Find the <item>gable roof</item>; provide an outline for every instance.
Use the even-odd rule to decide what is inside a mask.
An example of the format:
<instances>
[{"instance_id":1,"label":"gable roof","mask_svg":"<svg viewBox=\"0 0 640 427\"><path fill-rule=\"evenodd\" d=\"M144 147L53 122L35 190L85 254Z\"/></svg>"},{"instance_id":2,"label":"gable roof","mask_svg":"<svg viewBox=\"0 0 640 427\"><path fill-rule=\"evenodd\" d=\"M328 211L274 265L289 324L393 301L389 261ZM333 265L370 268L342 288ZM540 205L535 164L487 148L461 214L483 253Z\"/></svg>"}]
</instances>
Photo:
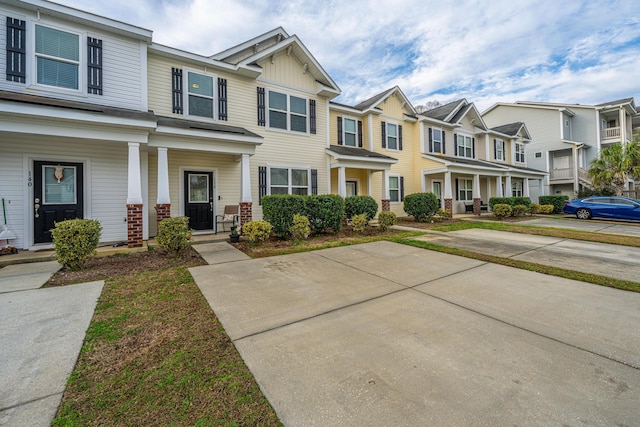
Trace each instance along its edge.
<instances>
[{"instance_id":1,"label":"gable roof","mask_svg":"<svg viewBox=\"0 0 640 427\"><path fill-rule=\"evenodd\" d=\"M276 57L285 54L296 59L305 73L309 73L319 85L318 93L331 98L337 96L342 92L339 87L296 35L289 35L283 28L279 27L210 57L212 59L240 67L245 66L259 66L259 63Z\"/></svg>"},{"instance_id":2,"label":"gable roof","mask_svg":"<svg viewBox=\"0 0 640 427\"><path fill-rule=\"evenodd\" d=\"M379 109L378 106L387 99L394 95L398 96L402 100L403 104L403 108L405 108L411 113L408 115L413 115L417 114L415 109L409 100L399 87L397 85L380 93L370 98L363 101L352 107L357 110L364 111L374 109Z\"/></svg>"},{"instance_id":3,"label":"gable roof","mask_svg":"<svg viewBox=\"0 0 640 427\"><path fill-rule=\"evenodd\" d=\"M513 137L518 137L522 129L524 135L524 139L529 140L531 139L531 137L526 126L523 122L515 122L513 123L507 124L491 128L490 130L494 132Z\"/></svg>"},{"instance_id":4,"label":"gable roof","mask_svg":"<svg viewBox=\"0 0 640 427\"><path fill-rule=\"evenodd\" d=\"M448 122L451 117L462 107L467 104L466 99L460 99L421 113L420 115L442 121Z\"/></svg>"}]
</instances>

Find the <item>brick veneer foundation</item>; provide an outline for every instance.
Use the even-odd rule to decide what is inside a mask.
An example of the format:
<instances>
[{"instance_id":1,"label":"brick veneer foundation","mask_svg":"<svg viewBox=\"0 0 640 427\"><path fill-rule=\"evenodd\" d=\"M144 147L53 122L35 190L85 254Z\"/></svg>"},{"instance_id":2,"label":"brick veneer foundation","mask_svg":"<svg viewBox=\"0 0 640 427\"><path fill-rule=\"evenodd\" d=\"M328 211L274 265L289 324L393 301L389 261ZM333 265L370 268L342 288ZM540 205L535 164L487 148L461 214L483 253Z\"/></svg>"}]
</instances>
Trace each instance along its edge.
<instances>
[{"instance_id":1,"label":"brick veneer foundation","mask_svg":"<svg viewBox=\"0 0 640 427\"><path fill-rule=\"evenodd\" d=\"M449 213L449 217L452 217L453 213L453 199L449 198L445 198L444 201L445 210L448 210Z\"/></svg>"},{"instance_id":2,"label":"brick veneer foundation","mask_svg":"<svg viewBox=\"0 0 640 427\"><path fill-rule=\"evenodd\" d=\"M240 202L240 223L239 225L241 230L242 225L250 221L252 221L252 202Z\"/></svg>"},{"instance_id":3,"label":"brick veneer foundation","mask_svg":"<svg viewBox=\"0 0 640 427\"><path fill-rule=\"evenodd\" d=\"M382 211L390 211L390 200L388 199L382 199L381 201L382 207Z\"/></svg>"},{"instance_id":4,"label":"brick veneer foundation","mask_svg":"<svg viewBox=\"0 0 640 427\"><path fill-rule=\"evenodd\" d=\"M171 205L169 204L156 204L157 220L158 225L162 220L169 218L170 218L170 209Z\"/></svg>"},{"instance_id":5,"label":"brick veneer foundation","mask_svg":"<svg viewBox=\"0 0 640 427\"><path fill-rule=\"evenodd\" d=\"M128 239L128 248L142 247L143 243L143 204L127 204L127 217Z\"/></svg>"},{"instance_id":6,"label":"brick veneer foundation","mask_svg":"<svg viewBox=\"0 0 640 427\"><path fill-rule=\"evenodd\" d=\"M478 216L481 215L481 199L479 198L474 198L473 201L473 214Z\"/></svg>"}]
</instances>

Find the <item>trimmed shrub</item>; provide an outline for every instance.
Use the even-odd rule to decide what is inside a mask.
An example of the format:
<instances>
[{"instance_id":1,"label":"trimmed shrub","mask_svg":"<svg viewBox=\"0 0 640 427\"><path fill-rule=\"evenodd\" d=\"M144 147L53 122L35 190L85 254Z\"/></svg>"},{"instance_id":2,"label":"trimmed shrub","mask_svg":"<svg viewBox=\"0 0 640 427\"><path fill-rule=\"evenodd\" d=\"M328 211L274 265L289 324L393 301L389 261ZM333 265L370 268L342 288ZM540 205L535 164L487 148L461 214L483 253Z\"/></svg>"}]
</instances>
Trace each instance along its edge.
<instances>
[{"instance_id":1,"label":"trimmed shrub","mask_svg":"<svg viewBox=\"0 0 640 427\"><path fill-rule=\"evenodd\" d=\"M530 198L526 197L515 196L513 197L493 197L489 199L489 205L492 211L493 211L495 204L507 204L512 207L516 205L521 205L530 206L531 202Z\"/></svg>"},{"instance_id":2,"label":"trimmed shrub","mask_svg":"<svg viewBox=\"0 0 640 427\"><path fill-rule=\"evenodd\" d=\"M545 214L550 214L554 213L555 207L555 206L551 204L546 204L548 205L542 205L540 209L540 213Z\"/></svg>"},{"instance_id":3,"label":"trimmed shrub","mask_svg":"<svg viewBox=\"0 0 640 427\"><path fill-rule=\"evenodd\" d=\"M512 216L516 217L523 216L528 212L529 208L525 205L521 204L518 204L513 206L512 211Z\"/></svg>"},{"instance_id":4,"label":"trimmed shrub","mask_svg":"<svg viewBox=\"0 0 640 427\"><path fill-rule=\"evenodd\" d=\"M441 209L441 208L436 211L435 217L440 221L451 218L451 211L448 209Z\"/></svg>"},{"instance_id":5,"label":"trimmed shrub","mask_svg":"<svg viewBox=\"0 0 640 427\"><path fill-rule=\"evenodd\" d=\"M564 206L564 202L570 198L565 195L551 195L547 196L539 196L539 203L542 205L549 205L549 204L554 206L553 212L554 214L561 213Z\"/></svg>"},{"instance_id":6,"label":"trimmed shrub","mask_svg":"<svg viewBox=\"0 0 640 427\"><path fill-rule=\"evenodd\" d=\"M494 216L500 219L503 219L512 215L512 207L508 204L495 204L492 209Z\"/></svg>"},{"instance_id":7,"label":"trimmed shrub","mask_svg":"<svg viewBox=\"0 0 640 427\"><path fill-rule=\"evenodd\" d=\"M56 260L65 267L75 269L82 268L89 259L95 256L102 229L100 222L96 220L88 219L73 219L55 223L55 227L51 230L56 256Z\"/></svg>"},{"instance_id":8,"label":"trimmed shrub","mask_svg":"<svg viewBox=\"0 0 640 427\"><path fill-rule=\"evenodd\" d=\"M365 214L357 214L359 215L354 215L351 219L351 226L354 232L358 233L362 233L366 227L369 221L368 222L367 215Z\"/></svg>"},{"instance_id":9,"label":"trimmed shrub","mask_svg":"<svg viewBox=\"0 0 640 427\"><path fill-rule=\"evenodd\" d=\"M529 212L532 216L533 215L541 213L541 205L539 204L532 203L529 208Z\"/></svg>"},{"instance_id":10,"label":"trimmed shrub","mask_svg":"<svg viewBox=\"0 0 640 427\"><path fill-rule=\"evenodd\" d=\"M376 201L370 196L350 196L345 199L345 213L347 218L350 219L354 216L360 214L366 214L368 221L372 220L375 216L378 210L378 205Z\"/></svg>"},{"instance_id":11,"label":"trimmed shrub","mask_svg":"<svg viewBox=\"0 0 640 427\"><path fill-rule=\"evenodd\" d=\"M436 197L433 193L416 193L405 196L404 201L404 211L409 215L414 217L416 221L421 222L434 215L437 211L439 207L438 201Z\"/></svg>"},{"instance_id":12,"label":"trimmed shrub","mask_svg":"<svg viewBox=\"0 0 640 427\"><path fill-rule=\"evenodd\" d=\"M158 232L156 239L159 247L171 252L178 252L185 249L189 246L190 231L188 223L189 221L188 217L174 217L172 218L167 218L161 221L158 226Z\"/></svg>"},{"instance_id":13,"label":"trimmed shrub","mask_svg":"<svg viewBox=\"0 0 640 427\"><path fill-rule=\"evenodd\" d=\"M285 239L289 237L289 230L293 223L293 218L295 214L305 215L305 197L297 195L268 195L262 197L263 218L271 224L273 233L280 238Z\"/></svg>"},{"instance_id":14,"label":"trimmed shrub","mask_svg":"<svg viewBox=\"0 0 640 427\"><path fill-rule=\"evenodd\" d=\"M312 229L315 233L322 233L332 228L333 232L340 231L345 213L345 203L343 198L338 195L326 194L324 195L311 195L305 197L306 209L306 214L309 219L310 225Z\"/></svg>"},{"instance_id":15,"label":"trimmed shrub","mask_svg":"<svg viewBox=\"0 0 640 427\"><path fill-rule=\"evenodd\" d=\"M270 223L266 221L262 220L258 220L254 221L250 221L242 225L242 231L244 235L248 237L251 242L260 243L266 241L270 236L272 228Z\"/></svg>"},{"instance_id":16,"label":"trimmed shrub","mask_svg":"<svg viewBox=\"0 0 640 427\"><path fill-rule=\"evenodd\" d=\"M292 239L297 241L306 239L310 235L311 231L309 220L306 216L297 214L293 218L293 223L289 230L291 235Z\"/></svg>"},{"instance_id":17,"label":"trimmed shrub","mask_svg":"<svg viewBox=\"0 0 640 427\"><path fill-rule=\"evenodd\" d=\"M378 223L382 231L386 231L387 229L393 225L395 225L397 221L397 217L395 213L388 211L383 211L378 214Z\"/></svg>"}]
</instances>

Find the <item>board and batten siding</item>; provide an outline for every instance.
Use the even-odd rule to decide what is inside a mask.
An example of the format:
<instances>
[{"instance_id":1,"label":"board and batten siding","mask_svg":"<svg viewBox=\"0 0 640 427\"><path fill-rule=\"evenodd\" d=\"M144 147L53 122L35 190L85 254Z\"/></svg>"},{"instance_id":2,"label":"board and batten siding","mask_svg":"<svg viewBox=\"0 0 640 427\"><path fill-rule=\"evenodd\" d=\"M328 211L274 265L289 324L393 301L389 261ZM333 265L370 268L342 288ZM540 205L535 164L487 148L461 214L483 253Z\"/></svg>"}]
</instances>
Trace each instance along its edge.
<instances>
[{"instance_id":1,"label":"board and batten siding","mask_svg":"<svg viewBox=\"0 0 640 427\"><path fill-rule=\"evenodd\" d=\"M35 12L0 5L0 90L37 95L100 105L146 111L146 90L143 77L143 60L146 50L146 45L138 40L128 38L106 31L92 29L42 13L39 21ZM61 89L42 85L35 85L34 36L36 23L80 34L80 49L83 60L79 67L80 75L86 78L80 80L80 87L78 91ZM26 36L26 83L9 82L6 78L6 16L27 21ZM87 37L97 38L103 41L103 95L88 94L86 86L87 65L86 60L86 43Z\"/></svg>"},{"instance_id":2,"label":"board and batten siding","mask_svg":"<svg viewBox=\"0 0 640 427\"><path fill-rule=\"evenodd\" d=\"M127 164L128 148L126 144L89 141L81 141L50 137L44 138L21 135L1 139L0 144L0 168L3 172L3 179L0 185L0 193L7 201L7 220L9 228L19 237L10 244L27 249L32 243L25 240L28 233L27 227L32 227L31 215L33 205L31 188L26 195L23 186L33 168L32 160L40 160L84 162L85 204L85 217L99 220L103 228L101 242L127 241L126 207L127 191ZM26 161L27 170L24 166Z\"/></svg>"}]
</instances>

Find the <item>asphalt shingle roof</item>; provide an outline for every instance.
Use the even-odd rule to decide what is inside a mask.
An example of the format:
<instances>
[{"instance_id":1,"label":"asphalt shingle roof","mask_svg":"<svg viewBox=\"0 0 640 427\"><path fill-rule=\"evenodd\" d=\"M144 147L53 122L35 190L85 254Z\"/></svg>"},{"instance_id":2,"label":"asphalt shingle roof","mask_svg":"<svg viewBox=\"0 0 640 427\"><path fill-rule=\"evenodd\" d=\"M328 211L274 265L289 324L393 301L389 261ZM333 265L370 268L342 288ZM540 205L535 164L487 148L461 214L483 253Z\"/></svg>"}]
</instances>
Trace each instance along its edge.
<instances>
[{"instance_id":1,"label":"asphalt shingle roof","mask_svg":"<svg viewBox=\"0 0 640 427\"><path fill-rule=\"evenodd\" d=\"M394 158L380 153L370 151L362 148L346 146L332 145L327 149L337 154L357 157L368 158L373 158L393 160L398 160Z\"/></svg>"},{"instance_id":2,"label":"asphalt shingle roof","mask_svg":"<svg viewBox=\"0 0 640 427\"><path fill-rule=\"evenodd\" d=\"M427 117L442 121L444 121L459 105L463 100L457 100L449 103L421 113L421 115Z\"/></svg>"}]
</instances>

